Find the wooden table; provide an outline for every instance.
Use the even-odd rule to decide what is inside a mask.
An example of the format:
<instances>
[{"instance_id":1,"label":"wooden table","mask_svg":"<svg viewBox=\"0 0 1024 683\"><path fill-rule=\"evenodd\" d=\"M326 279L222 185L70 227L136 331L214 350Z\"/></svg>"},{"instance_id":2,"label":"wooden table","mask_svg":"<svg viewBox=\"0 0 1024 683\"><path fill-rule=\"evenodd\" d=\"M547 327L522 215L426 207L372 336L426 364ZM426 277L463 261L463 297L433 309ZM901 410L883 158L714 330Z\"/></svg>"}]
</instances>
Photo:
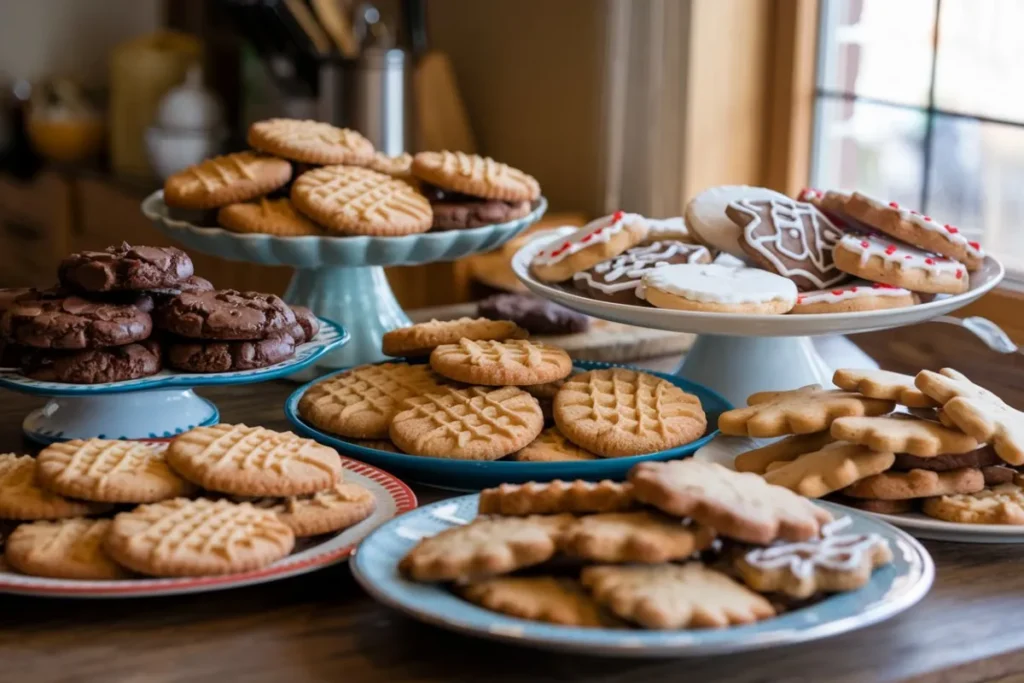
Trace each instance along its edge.
<instances>
[{"instance_id":1,"label":"wooden table","mask_svg":"<svg viewBox=\"0 0 1024 683\"><path fill-rule=\"evenodd\" d=\"M370 681L851 681L928 680L933 681L1024 680L1024 546L925 542L939 570L934 588L921 604L886 623L824 641L755 653L689 660L618 660L551 654L464 637L415 622L371 601L355 583L345 565L280 582L216 593L164 598L93 601L0 597L0 681L155 682ZM888 368L907 371L952 365L974 376L1019 407L1024 404L1024 356L1002 356L986 350L967 333L947 326L930 325L862 336L855 340ZM205 393L218 403L225 421L287 428L280 406L294 385L280 382L253 387L216 389ZM38 401L5 392L0 410L0 437L3 450L27 449L20 435L20 419ZM439 499L444 493L419 487L421 503ZM672 358L646 364L660 369L672 366Z\"/></svg>"}]
</instances>

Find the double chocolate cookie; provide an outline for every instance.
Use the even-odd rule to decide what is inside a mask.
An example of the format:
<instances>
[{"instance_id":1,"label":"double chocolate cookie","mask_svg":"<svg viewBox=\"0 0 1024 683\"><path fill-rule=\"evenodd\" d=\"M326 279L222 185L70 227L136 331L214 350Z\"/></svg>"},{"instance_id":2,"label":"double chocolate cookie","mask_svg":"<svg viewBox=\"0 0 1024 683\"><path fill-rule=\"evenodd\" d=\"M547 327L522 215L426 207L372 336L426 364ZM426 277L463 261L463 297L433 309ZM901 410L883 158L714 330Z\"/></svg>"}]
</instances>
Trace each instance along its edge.
<instances>
[{"instance_id":1,"label":"double chocolate cookie","mask_svg":"<svg viewBox=\"0 0 1024 683\"><path fill-rule=\"evenodd\" d=\"M263 340L218 342L175 341L166 345L168 366L187 372L204 373L215 373L256 369L271 366L289 359L294 354L296 342L289 334L280 334Z\"/></svg>"},{"instance_id":2,"label":"double chocolate cookie","mask_svg":"<svg viewBox=\"0 0 1024 683\"><path fill-rule=\"evenodd\" d=\"M41 381L87 384L109 383L142 378L156 374L161 370L161 350L157 341L148 340L121 346L68 352L30 350L21 355L21 371L26 376Z\"/></svg>"},{"instance_id":3,"label":"double chocolate cookie","mask_svg":"<svg viewBox=\"0 0 1024 683\"><path fill-rule=\"evenodd\" d=\"M505 201L488 199L442 189L425 183L421 189L430 201L433 214L432 229L441 231L473 228L502 223L524 217L530 213L532 204L528 201Z\"/></svg>"},{"instance_id":4,"label":"double chocolate cookie","mask_svg":"<svg viewBox=\"0 0 1024 683\"><path fill-rule=\"evenodd\" d=\"M241 292L234 290L219 290L210 292L183 293L159 308L156 315L158 327L175 335L192 339L217 340L256 340L265 339L277 333L288 333L296 323L296 316L279 296L254 292Z\"/></svg>"},{"instance_id":5,"label":"double chocolate cookie","mask_svg":"<svg viewBox=\"0 0 1024 683\"><path fill-rule=\"evenodd\" d=\"M497 294L480 301L478 305L478 315L494 320L510 320L533 334L552 335L569 334L583 332L588 329L590 320L587 316L557 304L531 295L517 294Z\"/></svg>"},{"instance_id":6,"label":"double chocolate cookie","mask_svg":"<svg viewBox=\"0 0 1024 683\"><path fill-rule=\"evenodd\" d=\"M310 341L315 338L319 331L321 326L320 320L309 308L301 306L291 306L291 309L295 316L296 322L289 333L297 346Z\"/></svg>"},{"instance_id":7,"label":"double chocolate cookie","mask_svg":"<svg viewBox=\"0 0 1024 683\"><path fill-rule=\"evenodd\" d=\"M623 304L641 304L637 292L646 273L662 266L689 263L702 264L711 262L711 255L707 247L676 241L659 241L648 245L633 247L615 258L599 263L588 270L576 273L573 277L574 286L593 298Z\"/></svg>"},{"instance_id":8,"label":"double chocolate cookie","mask_svg":"<svg viewBox=\"0 0 1024 683\"><path fill-rule=\"evenodd\" d=\"M176 289L195 272L191 260L185 252L172 247L131 246L123 242L120 246L110 247L103 251L85 251L69 255L60 263L58 274L61 284L72 289L89 292L104 292L126 290Z\"/></svg>"},{"instance_id":9,"label":"double chocolate cookie","mask_svg":"<svg viewBox=\"0 0 1024 683\"><path fill-rule=\"evenodd\" d=\"M15 343L35 348L50 349L81 349L125 345L148 338L152 329L152 321L149 314L132 305L88 301L79 297L47 298L43 296L29 296L13 302L0 323L4 337Z\"/></svg>"}]
</instances>

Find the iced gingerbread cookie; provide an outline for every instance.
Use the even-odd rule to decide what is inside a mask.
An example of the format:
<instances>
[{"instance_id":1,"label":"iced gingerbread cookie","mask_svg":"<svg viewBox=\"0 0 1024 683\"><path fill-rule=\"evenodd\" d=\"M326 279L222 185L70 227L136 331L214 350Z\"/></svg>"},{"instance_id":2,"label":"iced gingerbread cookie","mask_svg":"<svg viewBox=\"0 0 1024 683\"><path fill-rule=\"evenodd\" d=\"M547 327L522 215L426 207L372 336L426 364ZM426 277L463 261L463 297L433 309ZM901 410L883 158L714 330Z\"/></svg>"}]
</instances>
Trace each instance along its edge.
<instances>
[{"instance_id":1,"label":"iced gingerbread cookie","mask_svg":"<svg viewBox=\"0 0 1024 683\"><path fill-rule=\"evenodd\" d=\"M711 255L707 247L676 241L662 241L643 246L633 247L615 258L599 263L589 270L575 273L573 280L575 286L593 298L625 304L638 304L641 300L636 296L644 275L657 268L672 265L690 263L705 264L711 262Z\"/></svg>"},{"instance_id":2,"label":"iced gingerbread cookie","mask_svg":"<svg viewBox=\"0 0 1024 683\"><path fill-rule=\"evenodd\" d=\"M644 240L648 232L648 220L637 214L618 211L611 215L597 219L583 226L561 241L556 241L536 254L531 263L531 271L537 279L547 282L560 282L570 279L576 273L590 268L602 262L615 257Z\"/></svg>"},{"instance_id":3,"label":"iced gingerbread cookie","mask_svg":"<svg viewBox=\"0 0 1024 683\"><path fill-rule=\"evenodd\" d=\"M960 294L968 289L969 279L966 267L960 262L926 252L891 239L872 235L845 235L836 246L833 252L835 264L843 271L870 281L883 283L917 292Z\"/></svg>"},{"instance_id":4,"label":"iced gingerbread cookie","mask_svg":"<svg viewBox=\"0 0 1024 683\"><path fill-rule=\"evenodd\" d=\"M746 261L749 257L740 246L741 228L726 215L726 208L731 202L745 199L753 201L766 200L785 200L790 198L778 192L765 188L736 185L723 185L709 188L698 194L688 203L685 213L685 221L689 230L701 243Z\"/></svg>"},{"instance_id":5,"label":"iced gingerbread cookie","mask_svg":"<svg viewBox=\"0 0 1024 683\"><path fill-rule=\"evenodd\" d=\"M756 314L782 314L791 310L797 301L797 287L791 280L763 270L743 267L736 268L713 264L683 264L656 268L643 276L641 296L655 307L694 311Z\"/></svg>"},{"instance_id":6,"label":"iced gingerbread cookie","mask_svg":"<svg viewBox=\"0 0 1024 683\"><path fill-rule=\"evenodd\" d=\"M920 300L914 293L906 289L882 283L874 283L863 280L856 280L849 283L830 288L800 293L791 314L811 314L838 313L899 308L917 304Z\"/></svg>"}]
</instances>

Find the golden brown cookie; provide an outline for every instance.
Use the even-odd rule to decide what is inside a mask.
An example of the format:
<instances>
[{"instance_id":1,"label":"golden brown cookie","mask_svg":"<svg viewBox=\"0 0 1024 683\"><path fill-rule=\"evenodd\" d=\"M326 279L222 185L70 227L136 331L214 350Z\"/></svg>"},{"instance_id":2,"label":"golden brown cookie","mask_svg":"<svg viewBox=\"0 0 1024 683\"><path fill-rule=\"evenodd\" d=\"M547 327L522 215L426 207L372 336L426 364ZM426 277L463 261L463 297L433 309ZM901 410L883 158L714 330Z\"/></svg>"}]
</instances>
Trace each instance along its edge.
<instances>
[{"instance_id":1,"label":"golden brown cookie","mask_svg":"<svg viewBox=\"0 0 1024 683\"><path fill-rule=\"evenodd\" d=\"M892 401L908 407L925 408L933 407L938 404L916 388L913 376L877 369L840 369L835 371L832 382L838 387L846 391L857 392L867 397Z\"/></svg>"},{"instance_id":2,"label":"golden brown cookie","mask_svg":"<svg viewBox=\"0 0 1024 683\"><path fill-rule=\"evenodd\" d=\"M71 500L41 488L36 482L37 460L29 455L0 454L0 519L27 520L55 519L97 514L110 510L112 506L108 504Z\"/></svg>"},{"instance_id":3,"label":"golden brown cookie","mask_svg":"<svg viewBox=\"0 0 1024 683\"><path fill-rule=\"evenodd\" d=\"M167 178L164 187L164 200L169 207L182 209L205 210L251 200L264 195L285 185L291 178L291 164L284 160L251 152L240 152L212 158L178 172Z\"/></svg>"},{"instance_id":4,"label":"golden brown cookie","mask_svg":"<svg viewBox=\"0 0 1024 683\"><path fill-rule=\"evenodd\" d=\"M712 529L698 525L684 525L677 519L649 510L592 514L578 518L564 529L559 538L559 548L563 553L589 561L601 563L639 563L652 564L684 559L710 546L715 537Z\"/></svg>"},{"instance_id":5,"label":"golden brown cookie","mask_svg":"<svg viewBox=\"0 0 1024 683\"><path fill-rule=\"evenodd\" d=\"M286 198L268 199L264 197L257 201L231 204L223 207L217 213L217 223L229 231L246 234L266 234L283 237L322 236L326 234L323 228L296 211L290 200Z\"/></svg>"},{"instance_id":6,"label":"golden brown cookie","mask_svg":"<svg viewBox=\"0 0 1024 683\"><path fill-rule=\"evenodd\" d=\"M295 162L321 165L336 164L367 165L374 159L374 147L370 141L354 130L336 127L327 123L309 120L276 118L252 123L247 138L248 144L254 148Z\"/></svg>"},{"instance_id":7,"label":"golden brown cookie","mask_svg":"<svg viewBox=\"0 0 1024 683\"><path fill-rule=\"evenodd\" d=\"M260 498L249 500L254 507L269 510L275 513L280 521L290 528L296 537L306 537L339 531L350 527L362 521L371 515L376 507L376 500L370 491L356 483L340 482L330 488L310 494L280 498Z\"/></svg>"},{"instance_id":8,"label":"golden brown cookie","mask_svg":"<svg viewBox=\"0 0 1024 683\"><path fill-rule=\"evenodd\" d=\"M809 385L799 389L788 391L755 393L748 398L748 407L735 409L721 413L718 424L722 434L732 436L774 437L792 434L807 434L827 430L835 419L846 416L881 415L893 410L894 402L867 398L857 394L840 391L824 390L818 385Z\"/></svg>"},{"instance_id":9,"label":"golden brown cookie","mask_svg":"<svg viewBox=\"0 0 1024 683\"><path fill-rule=\"evenodd\" d=\"M792 461L801 455L819 450L835 440L827 430L818 433L794 435L782 439L766 446L742 453L735 458L734 467L738 472L752 472L763 475L773 463Z\"/></svg>"},{"instance_id":10,"label":"golden brown cookie","mask_svg":"<svg viewBox=\"0 0 1024 683\"><path fill-rule=\"evenodd\" d=\"M984 489L973 493L942 496L926 499L923 504L922 511L929 516L946 521L969 524L987 524L1024 525L1024 490L1017 484L1002 484L989 489Z\"/></svg>"},{"instance_id":11,"label":"golden brown cookie","mask_svg":"<svg viewBox=\"0 0 1024 683\"><path fill-rule=\"evenodd\" d=\"M516 386L540 384L566 378L572 371L572 360L562 348L523 339L511 339L503 341L473 340L462 338L457 343L438 346L430 353L430 367L439 374L450 379L469 384L493 386Z\"/></svg>"},{"instance_id":12,"label":"golden brown cookie","mask_svg":"<svg viewBox=\"0 0 1024 683\"><path fill-rule=\"evenodd\" d=\"M89 580L110 580L128 578L130 574L108 557L101 547L111 524L110 520L70 518L57 521L38 521L19 525L5 541L4 561L15 570L28 575L53 578Z\"/></svg>"},{"instance_id":13,"label":"golden brown cookie","mask_svg":"<svg viewBox=\"0 0 1024 683\"><path fill-rule=\"evenodd\" d=\"M844 496L885 500L900 500L972 493L982 490L985 486L984 477L980 470L971 468L962 468L957 470L938 472L917 469L906 472L886 472L868 477L859 481L842 491Z\"/></svg>"},{"instance_id":14,"label":"golden brown cookie","mask_svg":"<svg viewBox=\"0 0 1024 683\"><path fill-rule=\"evenodd\" d=\"M390 156L378 151L374 155L372 160L366 165L373 170L405 180L409 180L413 178L411 171L413 157L406 152L396 156Z\"/></svg>"},{"instance_id":15,"label":"golden brown cookie","mask_svg":"<svg viewBox=\"0 0 1024 683\"><path fill-rule=\"evenodd\" d=\"M862 445L875 450L896 453L907 453L921 457L930 457L946 454L962 454L977 450L980 445L977 440L959 431L948 428L939 423L915 418L908 415L894 415L871 417L845 417L835 420L831 427L831 433L834 438Z\"/></svg>"},{"instance_id":16,"label":"golden brown cookie","mask_svg":"<svg viewBox=\"0 0 1024 683\"><path fill-rule=\"evenodd\" d=\"M489 158L461 152L442 151L438 152L420 152L413 158L411 170L415 177L444 189L490 199L506 201L534 201L540 197L540 187L535 178L517 169Z\"/></svg>"},{"instance_id":17,"label":"golden brown cookie","mask_svg":"<svg viewBox=\"0 0 1024 683\"><path fill-rule=\"evenodd\" d=\"M561 282L572 278L575 273L585 271L603 262L616 257L644 240L648 232L648 225L645 219L637 214L618 211L613 214L592 221L568 235L556 240L550 240L545 248L537 252L530 264L532 274L538 279L545 282Z\"/></svg>"},{"instance_id":18,"label":"golden brown cookie","mask_svg":"<svg viewBox=\"0 0 1024 683\"><path fill-rule=\"evenodd\" d=\"M596 603L576 580L541 576L537 577L495 577L471 582L457 589L460 595L467 600L487 609L523 619L576 627L600 627L609 625L609 618L605 617Z\"/></svg>"},{"instance_id":19,"label":"golden brown cookie","mask_svg":"<svg viewBox=\"0 0 1024 683\"><path fill-rule=\"evenodd\" d=\"M566 439L556 427L550 427L545 429L529 444L519 451L509 456L511 460L523 462L558 462L596 460L598 456L574 444Z\"/></svg>"},{"instance_id":20,"label":"golden brown cookie","mask_svg":"<svg viewBox=\"0 0 1024 683\"><path fill-rule=\"evenodd\" d=\"M969 275L964 263L932 254L887 237L872 235L846 234L833 249L833 260L840 270L863 279L921 293L961 293L969 289Z\"/></svg>"},{"instance_id":21,"label":"golden brown cookie","mask_svg":"<svg viewBox=\"0 0 1024 683\"><path fill-rule=\"evenodd\" d=\"M350 439L349 442L362 447L394 453L402 453L389 439Z\"/></svg>"},{"instance_id":22,"label":"golden brown cookie","mask_svg":"<svg viewBox=\"0 0 1024 683\"><path fill-rule=\"evenodd\" d=\"M382 340L382 352L388 356L403 357L428 356L438 346L458 343L461 339L501 341L511 339L526 339L528 332L511 321L464 317L456 320L446 321L433 320L395 329L384 334Z\"/></svg>"},{"instance_id":23,"label":"golden brown cookie","mask_svg":"<svg viewBox=\"0 0 1024 683\"><path fill-rule=\"evenodd\" d=\"M866 477L884 472L892 466L895 457L892 452L877 452L863 446L846 442L834 442L817 451L800 455L795 459L765 473L764 478L768 483L781 486L808 498L819 498L827 494L844 488Z\"/></svg>"},{"instance_id":24,"label":"golden brown cookie","mask_svg":"<svg viewBox=\"0 0 1024 683\"><path fill-rule=\"evenodd\" d=\"M480 515L492 514L514 516L567 513L581 514L628 511L637 506L630 484L619 483L606 480L597 483L578 480L571 482L554 480L546 483L529 482L524 484L502 484L495 488L484 489L479 495L478 508Z\"/></svg>"}]
</instances>

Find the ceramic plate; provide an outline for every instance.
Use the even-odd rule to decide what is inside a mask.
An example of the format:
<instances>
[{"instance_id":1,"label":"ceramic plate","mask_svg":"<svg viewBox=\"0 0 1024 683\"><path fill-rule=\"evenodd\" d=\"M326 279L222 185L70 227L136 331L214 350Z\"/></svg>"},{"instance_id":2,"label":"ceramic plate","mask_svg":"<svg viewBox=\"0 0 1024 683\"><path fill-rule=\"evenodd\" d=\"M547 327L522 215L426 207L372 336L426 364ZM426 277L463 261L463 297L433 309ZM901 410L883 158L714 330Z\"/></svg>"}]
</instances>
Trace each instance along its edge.
<instances>
[{"instance_id":1,"label":"ceramic plate","mask_svg":"<svg viewBox=\"0 0 1024 683\"><path fill-rule=\"evenodd\" d=\"M711 390L678 377L639 368L630 368L660 377L698 397L707 415L709 430L700 439L680 447L652 454L587 461L543 463L505 461L483 462L437 458L392 453L363 447L321 431L304 421L298 413L298 403L304 393L316 380L297 389L286 402L285 413L297 432L331 446L348 455L397 473L411 481L457 491L473 491L507 482L515 482L583 479L595 481L605 479L622 480L633 465L643 460L667 460L688 456L710 441L719 432L714 427L720 413L732 408L731 404ZM577 361L573 364L580 370L625 366L599 362Z\"/></svg>"},{"instance_id":2,"label":"ceramic plate","mask_svg":"<svg viewBox=\"0 0 1024 683\"><path fill-rule=\"evenodd\" d=\"M544 649L617 656L693 656L767 648L819 639L858 629L889 618L913 606L928 592L934 577L934 565L926 550L911 536L879 520L837 506L821 503L838 517L849 516L851 524L843 533L878 533L888 541L895 557L892 564L876 571L868 584L859 590L827 598L819 603L752 625L720 629L677 631L649 631L629 629L590 629L551 625L505 616L465 602L441 585L407 582L397 571L398 562L419 540L476 517L477 494L428 505L380 527L361 544L350 565L357 580L378 601L424 622L470 635Z\"/></svg>"},{"instance_id":3,"label":"ceramic plate","mask_svg":"<svg viewBox=\"0 0 1024 683\"><path fill-rule=\"evenodd\" d=\"M0 566L0 592L52 597L108 598L141 597L196 593L246 586L292 577L344 561L351 555L356 545L375 529L392 518L415 509L417 504L415 495L402 481L376 468L348 458L342 458L346 481L357 483L369 489L376 499L377 507L371 516L358 524L335 535L298 540L291 555L261 570L221 576L157 579L138 579L111 581L90 581L38 578L14 573Z\"/></svg>"}]
</instances>

